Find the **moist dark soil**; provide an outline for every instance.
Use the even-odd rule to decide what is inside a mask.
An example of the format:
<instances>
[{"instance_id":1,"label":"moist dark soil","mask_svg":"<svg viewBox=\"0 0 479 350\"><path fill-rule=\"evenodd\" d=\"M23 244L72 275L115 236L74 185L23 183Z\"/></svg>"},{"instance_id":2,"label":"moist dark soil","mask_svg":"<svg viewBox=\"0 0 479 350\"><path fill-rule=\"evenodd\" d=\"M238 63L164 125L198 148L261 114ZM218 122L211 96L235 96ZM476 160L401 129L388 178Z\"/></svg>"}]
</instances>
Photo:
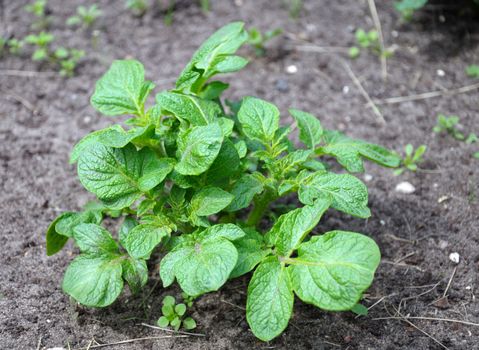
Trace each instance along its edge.
<instances>
[{"instance_id":1,"label":"moist dark soil","mask_svg":"<svg viewBox=\"0 0 479 350\"><path fill-rule=\"evenodd\" d=\"M83 1L49 0L55 44L84 49L87 53L74 78L61 78L56 74L34 73L29 76L17 71L52 72L52 66L33 63L26 53L19 57L8 55L0 59L0 248L0 348L5 349L43 349L61 347L74 349L135 338L168 335L160 331L143 327L141 323L154 324L159 316L163 295L180 295L177 287L162 289L155 262L150 265L151 279L143 293L135 297L126 292L111 306L102 310L78 307L60 289L63 273L77 252L71 243L58 255L46 257L44 232L51 221L63 210L77 210L92 197L80 186L74 167L68 164L69 151L82 136L113 121L96 113L88 103L96 81L114 59L133 57L145 63L148 78L156 81L158 90L170 88L198 45L216 29L232 20L242 20L263 30L282 28L285 34L269 43L266 57L255 58L251 49L241 51L253 59L245 70L225 79L231 83L228 98L255 95L278 104L283 114L282 124L292 124L286 109L293 106L316 114L325 127L341 130L354 137L370 140L401 152L406 144L429 146L419 172L394 176L392 171L368 163L364 179L370 189L371 219L362 221L330 210L315 232L339 229L363 232L376 240L382 250L382 261L374 281L362 303L371 308L367 317L356 317L351 312L327 313L297 300L289 327L281 336L267 344L258 341L248 328L244 310L249 275L229 283L219 291L198 298L191 315L199 322L196 331L207 336L138 341L106 349L432 349L479 349L479 327L462 323L419 319L379 319L402 315L458 320L479 323L479 304L475 295L479 280L479 161L471 156L479 150L478 143L470 145L432 132L438 113L459 115L463 131L479 133L479 91L378 105L386 123L380 122L342 64L347 62L373 100L433 91L443 91L478 83L464 74L465 66L479 62L479 22L470 12L456 9L457 2L431 3L409 23L402 23L391 1L376 1L386 44L395 48L395 55L387 60L388 80L383 82L379 57L364 51L356 61L330 47L346 48L354 44L354 29L361 27L367 29L374 27L366 1L305 1L299 19L291 19L282 1L212 0L210 13L203 13L195 0L179 2L171 26L165 26L163 11L156 7L139 19L123 8L123 1L98 0L104 14L95 26L100 35L93 41L89 31L67 28L64 22ZM28 34L32 16L23 11L26 1L0 1L2 33L20 38ZM408 181L417 189L411 195L394 191L397 183ZM327 47L326 53L307 52L297 47L308 45ZM457 265L448 258L455 251L461 256ZM289 75L287 67L295 64L297 72Z\"/></svg>"}]
</instances>

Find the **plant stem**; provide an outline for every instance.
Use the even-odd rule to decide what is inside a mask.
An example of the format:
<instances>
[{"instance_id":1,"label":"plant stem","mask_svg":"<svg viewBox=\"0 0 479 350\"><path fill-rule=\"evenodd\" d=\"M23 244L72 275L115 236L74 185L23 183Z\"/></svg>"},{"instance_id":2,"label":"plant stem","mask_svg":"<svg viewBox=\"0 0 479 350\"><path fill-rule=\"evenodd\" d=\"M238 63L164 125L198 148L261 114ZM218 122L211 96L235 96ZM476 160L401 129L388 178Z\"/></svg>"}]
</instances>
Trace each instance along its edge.
<instances>
[{"instance_id":1,"label":"plant stem","mask_svg":"<svg viewBox=\"0 0 479 350\"><path fill-rule=\"evenodd\" d=\"M266 187L265 191L254 201L254 205L253 209L248 216L246 223L246 225L256 227L262 218L270 203L275 200L277 196L274 190L268 187Z\"/></svg>"}]
</instances>

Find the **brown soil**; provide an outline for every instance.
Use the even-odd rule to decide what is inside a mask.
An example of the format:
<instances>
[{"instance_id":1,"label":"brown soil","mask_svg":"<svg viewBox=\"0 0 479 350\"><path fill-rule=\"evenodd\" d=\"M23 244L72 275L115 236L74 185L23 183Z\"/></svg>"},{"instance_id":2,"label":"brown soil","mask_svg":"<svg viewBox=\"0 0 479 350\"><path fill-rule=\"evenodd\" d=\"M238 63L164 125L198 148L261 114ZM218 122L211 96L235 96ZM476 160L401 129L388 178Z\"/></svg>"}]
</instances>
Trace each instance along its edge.
<instances>
[{"instance_id":1,"label":"brown soil","mask_svg":"<svg viewBox=\"0 0 479 350\"><path fill-rule=\"evenodd\" d=\"M107 349L242 349L263 348L290 349L442 349L440 345L410 324L397 320L374 320L392 314L401 301L401 311L404 315L446 318L479 322L479 304L475 294L478 287L479 253L478 161L470 156L478 147L431 133L438 113L459 114L464 131L479 134L479 101L477 92L380 106L387 124L382 127L345 70L338 55L303 52L293 49L304 40L314 45L347 47L353 44L353 32L356 27L372 28L367 1L306 1L299 20L290 19L281 1L212 1L212 11L204 15L195 1L182 1L175 14L173 26L165 26L161 12L152 11L137 19L124 9L121 1L97 0L104 13L98 24L101 35L94 49L87 32L65 28L64 21L82 1L50 0L49 7L54 17L52 31L63 45L86 49L87 55L74 78L35 76L30 78L6 75L4 70L51 71L51 67L32 63L27 57L5 57L0 60L0 221L3 227L0 237L0 347L4 349L29 349L57 347L86 347L93 338L100 343L110 343L132 338L158 336L161 332L140 326L141 321L153 324L159 316L162 297L167 294L180 295L177 288L164 290L159 286L155 265L150 266L152 277L143 294L133 297L125 292L113 306L100 310L77 308L62 291L60 285L64 270L77 251L71 244L62 253L46 258L44 233L49 223L62 210L78 210L90 197L78 182L74 167L68 165L69 150L82 136L112 122L89 107L89 98L95 82L114 58L135 57L145 64L149 77L157 82L159 90L169 88L198 45L217 28L233 20L241 20L265 30L280 26L288 34L273 41L266 57L252 60L249 66L231 79L230 97L255 95L276 103L285 114L290 105L315 113L327 128L338 128L353 136L382 144L400 152L407 143L429 145L423 171L394 177L392 171L368 165L372 218L365 222L331 211L320 226L319 230L342 229L364 232L378 241L384 259L363 303L368 306L375 304L367 317L356 318L352 313L325 312L297 301L291 323L284 333L269 344L260 343L250 332L244 317L245 291L249 276L230 283L220 291L200 297L193 309L193 316L199 321L197 331L207 336L181 339L146 340ZM371 96L376 99L451 88L476 83L463 72L467 65L478 61L479 21L463 14L459 17L446 6L432 4L411 24L402 24L390 1L376 1L387 45L397 45L397 52L388 61L389 80L382 82L378 57L364 53L352 62L344 56ZM450 349L479 349L479 328L458 323L415 319L410 321ZM19 37L26 35L32 18L21 9L27 1L0 1L1 30ZM400 181L410 181L417 191L409 195L396 193L394 188ZM447 291L448 303L433 303L444 293L455 268L456 272ZM461 259L457 267L448 257L451 252L459 252ZM285 68L293 63L298 69L297 74L287 74ZM444 70L445 76L438 76L437 69ZM288 124L292 121L286 116L282 122Z\"/></svg>"}]
</instances>

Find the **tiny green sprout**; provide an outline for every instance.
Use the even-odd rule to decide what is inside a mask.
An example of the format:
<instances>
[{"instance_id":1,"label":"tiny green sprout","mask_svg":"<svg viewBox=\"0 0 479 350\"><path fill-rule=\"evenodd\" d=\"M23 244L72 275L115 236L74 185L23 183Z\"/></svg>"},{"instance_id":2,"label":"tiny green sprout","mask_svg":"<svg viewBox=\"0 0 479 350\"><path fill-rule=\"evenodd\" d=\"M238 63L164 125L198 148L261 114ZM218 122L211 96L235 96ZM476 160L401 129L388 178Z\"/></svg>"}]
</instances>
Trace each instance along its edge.
<instances>
[{"instance_id":1,"label":"tiny green sprout","mask_svg":"<svg viewBox=\"0 0 479 350\"><path fill-rule=\"evenodd\" d=\"M86 28L91 27L102 14L102 11L99 9L97 4L94 4L88 7L84 6L78 6L76 11L76 15L69 17L65 23L69 26L75 26L80 25Z\"/></svg>"},{"instance_id":2,"label":"tiny green sprout","mask_svg":"<svg viewBox=\"0 0 479 350\"><path fill-rule=\"evenodd\" d=\"M465 71L466 71L467 76L474 78L479 78L479 65L472 64L467 67Z\"/></svg>"},{"instance_id":3,"label":"tiny green sprout","mask_svg":"<svg viewBox=\"0 0 479 350\"><path fill-rule=\"evenodd\" d=\"M352 307L351 311L357 315L360 316L367 316L368 314L368 309L367 307L359 303Z\"/></svg>"},{"instance_id":4,"label":"tiny green sprout","mask_svg":"<svg viewBox=\"0 0 479 350\"><path fill-rule=\"evenodd\" d=\"M286 2L288 5L289 9L289 13L290 17L295 19L298 18L301 12L303 5L303 1L301 0L286 0Z\"/></svg>"},{"instance_id":5,"label":"tiny green sprout","mask_svg":"<svg viewBox=\"0 0 479 350\"><path fill-rule=\"evenodd\" d=\"M70 77L74 75L75 68L76 68L80 59L84 57L85 53L83 50L71 49L67 51L67 55L63 57L57 57L61 60L59 60L60 68L60 75Z\"/></svg>"},{"instance_id":6,"label":"tiny green sprout","mask_svg":"<svg viewBox=\"0 0 479 350\"><path fill-rule=\"evenodd\" d=\"M467 144L471 144L477 142L479 140L476 134L474 133L470 133L466 139L465 142Z\"/></svg>"},{"instance_id":7,"label":"tiny green sprout","mask_svg":"<svg viewBox=\"0 0 479 350\"><path fill-rule=\"evenodd\" d=\"M200 5L203 12L205 13L209 12L210 8L210 1L208 0L200 0Z\"/></svg>"},{"instance_id":8,"label":"tiny green sprout","mask_svg":"<svg viewBox=\"0 0 479 350\"><path fill-rule=\"evenodd\" d=\"M129 10L136 16L143 16L146 12L148 8L148 4L146 0L126 0L125 7Z\"/></svg>"},{"instance_id":9,"label":"tiny green sprout","mask_svg":"<svg viewBox=\"0 0 479 350\"><path fill-rule=\"evenodd\" d=\"M248 32L249 36L248 40L248 44L249 44L254 48L256 56L260 57L265 55L266 51L265 44L270 40L277 36L278 36L282 33L282 29L279 28L272 30L267 31L263 33L256 27L252 27Z\"/></svg>"},{"instance_id":10,"label":"tiny green sprout","mask_svg":"<svg viewBox=\"0 0 479 350\"><path fill-rule=\"evenodd\" d=\"M175 298L171 296L165 296L162 302L162 316L158 319L157 324L160 327L166 327L171 326L176 332L182 327L188 330L196 328L196 323L194 319L190 317L184 317L187 309L186 305L182 303L176 304Z\"/></svg>"},{"instance_id":11,"label":"tiny green sprout","mask_svg":"<svg viewBox=\"0 0 479 350\"><path fill-rule=\"evenodd\" d=\"M423 145L419 146L415 151L414 148L410 143L405 146L405 156L401 161L402 166L394 171L394 175L401 175L405 170L409 170L413 172L417 171L419 163L423 161L422 157L427 150L427 146Z\"/></svg>"},{"instance_id":12,"label":"tiny green sprout","mask_svg":"<svg viewBox=\"0 0 479 350\"><path fill-rule=\"evenodd\" d=\"M349 56L354 59L358 57L361 49L365 49L369 50L376 55L382 57L388 58L392 56L393 51L389 49L382 49L380 44L378 31L374 30L371 30L367 32L364 29L360 28L356 30L355 35L357 45L350 48L348 52Z\"/></svg>"},{"instance_id":13,"label":"tiny green sprout","mask_svg":"<svg viewBox=\"0 0 479 350\"><path fill-rule=\"evenodd\" d=\"M55 37L50 33L46 32L42 32L38 34L31 34L25 37L25 42L34 46L35 49L32 55L32 60L37 61L42 61L46 60L50 58L49 45L54 41Z\"/></svg>"},{"instance_id":14,"label":"tiny green sprout","mask_svg":"<svg viewBox=\"0 0 479 350\"><path fill-rule=\"evenodd\" d=\"M454 115L452 116L446 116L443 114L439 114L437 120L437 124L433 128L434 133L447 133L457 140L461 141L465 140L465 136L457 127L460 121L459 117Z\"/></svg>"},{"instance_id":15,"label":"tiny green sprout","mask_svg":"<svg viewBox=\"0 0 479 350\"><path fill-rule=\"evenodd\" d=\"M13 55L19 55L24 45L24 41L13 38L7 41L7 44L9 52Z\"/></svg>"},{"instance_id":16,"label":"tiny green sprout","mask_svg":"<svg viewBox=\"0 0 479 350\"><path fill-rule=\"evenodd\" d=\"M25 6L24 10L34 15L38 19L31 24L32 29L43 29L47 28L51 21L51 18L47 14L47 0L37 0L32 3Z\"/></svg>"},{"instance_id":17,"label":"tiny green sprout","mask_svg":"<svg viewBox=\"0 0 479 350\"><path fill-rule=\"evenodd\" d=\"M428 0L399 0L401 1L396 1L394 4L395 9L401 14L402 20L408 22L412 19L414 12L425 6Z\"/></svg>"},{"instance_id":18,"label":"tiny green sprout","mask_svg":"<svg viewBox=\"0 0 479 350\"><path fill-rule=\"evenodd\" d=\"M183 301L187 306L188 307L192 307L193 303L195 299L195 297L191 296L184 292L182 292L181 295L183 299Z\"/></svg>"}]
</instances>

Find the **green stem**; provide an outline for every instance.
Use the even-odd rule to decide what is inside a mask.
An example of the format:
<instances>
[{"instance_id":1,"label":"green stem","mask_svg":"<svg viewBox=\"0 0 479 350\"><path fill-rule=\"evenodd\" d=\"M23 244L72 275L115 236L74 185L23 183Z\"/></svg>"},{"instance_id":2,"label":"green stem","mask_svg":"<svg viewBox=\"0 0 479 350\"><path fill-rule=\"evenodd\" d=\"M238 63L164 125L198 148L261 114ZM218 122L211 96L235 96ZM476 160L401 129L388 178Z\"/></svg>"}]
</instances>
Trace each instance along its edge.
<instances>
[{"instance_id":1,"label":"green stem","mask_svg":"<svg viewBox=\"0 0 479 350\"><path fill-rule=\"evenodd\" d=\"M268 208L269 204L277 198L276 192L272 189L267 186L265 190L254 202L254 206L247 219L246 225L256 227L264 215Z\"/></svg>"}]
</instances>

